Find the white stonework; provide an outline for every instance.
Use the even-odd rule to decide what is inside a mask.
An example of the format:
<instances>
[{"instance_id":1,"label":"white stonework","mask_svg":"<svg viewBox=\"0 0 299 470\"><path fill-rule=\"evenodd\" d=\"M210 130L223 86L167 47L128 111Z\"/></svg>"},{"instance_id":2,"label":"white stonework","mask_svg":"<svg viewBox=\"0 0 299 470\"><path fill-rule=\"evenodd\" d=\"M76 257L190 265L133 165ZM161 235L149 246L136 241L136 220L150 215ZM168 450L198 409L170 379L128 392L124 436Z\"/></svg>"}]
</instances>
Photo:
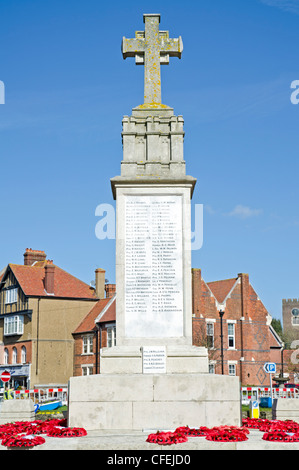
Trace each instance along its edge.
<instances>
[{"instance_id":1,"label":"white stonework","mask_svg":"<svg viewBox=\"0 0 299 470\"><path fill-rule=\"evenodd\" d=\"M219 376L212 374L182 374L178 375L164 374L136 374L116 375L110 374L81 377L74 377L70 379L70 387L69 404L71 411L69 418L69 426L79 427L84 425L87 430L95 430L99 429L110 430L153 430L174 429L179 426L189 425L191 427L225 425L240 425L240 407L239 382L237 377Z\"/></svg>"},{"instance_id":2,"label":"white stonework","mask_svg":"<svg viewBox=\"0 0 299 470\"><path fill-rule=\"evenodd\" d=\"M167 32L159 32L160 15L144 15L145 33L137 32L134 40L123 39L123 57L136 56L136 62L145 65L145 103L133 109L132 116L125 116L123 120L123 156L120 175L111 179L113 196L116 200L116 347L101 349L100 366L101 374L88 377L71 377L70 382L69 405L69 426L82 426L88 429L168 429L187 424L191 426L240 425L240 391L238 378L208 374L207 348L192 346L191 228L191 201L196 179L186 175L184 156L184 122L182 116L174 116L172 108L161 104L160 63L165 63L170 55L180 57L182 50L182 39L171 40ZM165 352L163 370L154 374L144 373L142 352L147 346L154 347L161 346ZM152 57L148 54L150 46L154 48Z\"/></svg>"}]
</instances>

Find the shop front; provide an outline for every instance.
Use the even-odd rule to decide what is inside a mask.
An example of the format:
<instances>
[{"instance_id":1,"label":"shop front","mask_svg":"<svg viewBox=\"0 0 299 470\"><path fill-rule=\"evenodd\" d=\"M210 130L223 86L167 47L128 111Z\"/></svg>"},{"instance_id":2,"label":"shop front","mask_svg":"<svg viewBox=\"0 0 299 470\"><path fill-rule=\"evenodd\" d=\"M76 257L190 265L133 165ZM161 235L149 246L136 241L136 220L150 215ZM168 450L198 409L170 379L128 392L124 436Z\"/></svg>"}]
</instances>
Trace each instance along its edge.
<instances>
[{"instance_id":1,"label":"shop front","mask_svg":"<svg viewBox=\"0 0 299 470\"><path fill-rule=\"evenodd\" d=\"M4 387L5 388L9 387L15 390L22 388L30 389L30 364L15 364L13 365L0 365L0 376L5 371L9 372L11 377L9 382L3 383L0 379L0 388Z\"/></svg>"}]
</instances>

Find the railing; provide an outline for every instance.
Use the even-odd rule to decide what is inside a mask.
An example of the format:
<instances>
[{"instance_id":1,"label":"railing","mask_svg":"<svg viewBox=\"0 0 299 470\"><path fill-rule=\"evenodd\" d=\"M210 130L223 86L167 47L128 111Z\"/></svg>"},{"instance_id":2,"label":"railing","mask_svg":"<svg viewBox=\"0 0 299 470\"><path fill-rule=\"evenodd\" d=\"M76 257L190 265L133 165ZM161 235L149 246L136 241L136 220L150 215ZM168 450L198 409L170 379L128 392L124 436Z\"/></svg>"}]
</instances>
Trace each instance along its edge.
<instances>
[{"instance_id":1,"label":"railing","mask_svg":"<svg viewBox=\"0 0 299 470\"><path fill-rule=\"evenodd\" d=\"M242 404L248 404L252 400L258 400L261 398L271 398L275 399L280 398L299 398L299 388L281 388L273 387L271 392L271 387L241 387L241 398Z\"/></svg>"},{"instance_id":2,"label":"railing","mask_svg":"<svg viewBox=\"0 0 299 470\"><path fill-rule=\"evenodd\" d=\"M41 403L53 400L59 400L63 403L61 404L66 406L68 397L68 387L56 388L51 388L43 387L45 388L28 389L26 390L4 391L1 398L4 399L32 399L34 403Z\"/></svg>"}]
</instances>

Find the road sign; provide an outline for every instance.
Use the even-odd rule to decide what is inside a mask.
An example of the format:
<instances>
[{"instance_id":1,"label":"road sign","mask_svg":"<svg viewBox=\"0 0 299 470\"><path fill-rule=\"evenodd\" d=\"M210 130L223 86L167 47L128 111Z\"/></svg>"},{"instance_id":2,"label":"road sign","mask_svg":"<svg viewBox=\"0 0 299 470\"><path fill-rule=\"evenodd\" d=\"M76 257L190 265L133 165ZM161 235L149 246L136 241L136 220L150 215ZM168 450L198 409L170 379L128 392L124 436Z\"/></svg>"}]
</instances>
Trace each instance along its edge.
<instances>
[{"instance_id":1,"label":"road sign","mask_svg":"<svg viewBox=\"0 0 299 470\"><path fill-rule=\"evenodd\" d=\"M268 362L264 364L264 369L266 373L275 374L276 372L276 363L275 363Z\"/></svg>"},{"instance_id":2,"label":"road sign","mask_svg":"<svg viewBox=\"0 0 299 470\"><path fill-rule=\"evenodd\" d=\"M3 383L4 382L8 382L10 380L11 376L10 372L6 370L1 374L1 376L0 377Z\"/></svg>"}]
</instances>

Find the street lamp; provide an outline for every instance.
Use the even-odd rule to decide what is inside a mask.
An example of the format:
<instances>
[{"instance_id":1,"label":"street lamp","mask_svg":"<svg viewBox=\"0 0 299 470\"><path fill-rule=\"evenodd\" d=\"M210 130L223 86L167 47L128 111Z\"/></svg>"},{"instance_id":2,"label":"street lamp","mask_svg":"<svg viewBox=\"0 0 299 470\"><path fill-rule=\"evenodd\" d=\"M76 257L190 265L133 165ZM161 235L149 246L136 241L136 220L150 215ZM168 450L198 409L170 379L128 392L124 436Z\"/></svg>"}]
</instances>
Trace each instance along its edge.
<instances>
[{"instance_id":1,"label":"street lamp","mask_svg":"<svg viewBox=\"0 0 299 470\"><path fill-rule=\"evenodd\" d=\"M223 346L223 316L225 312L221 309L219 310L220 322L220 326L221 332L220 336L221 342L221 364L222 376L224 373L224 363Z\"/></svg>"}]
</instances>

